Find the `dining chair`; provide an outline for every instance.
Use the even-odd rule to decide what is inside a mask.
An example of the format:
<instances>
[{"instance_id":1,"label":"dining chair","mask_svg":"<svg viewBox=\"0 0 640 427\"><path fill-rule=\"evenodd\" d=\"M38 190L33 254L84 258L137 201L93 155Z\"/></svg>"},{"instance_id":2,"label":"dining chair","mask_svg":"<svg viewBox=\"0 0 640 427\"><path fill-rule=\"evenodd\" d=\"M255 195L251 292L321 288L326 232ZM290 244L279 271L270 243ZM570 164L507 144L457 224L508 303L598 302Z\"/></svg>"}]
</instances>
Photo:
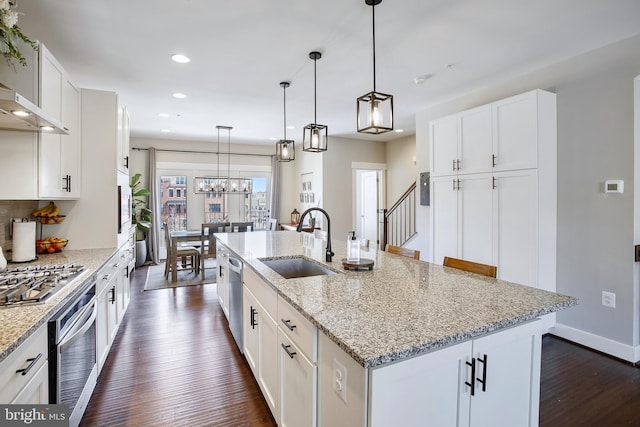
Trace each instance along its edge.
<instances>
[{"instance_id":1,"label":"dining chair","mask_svg":"<svg viewBox=\"0 0 640 427\"><path fill-rule=\"evenodd\" d=\"M253 223L254 222L231 222L231 231L234 232L243 232L252 231L254 230Z\"/></svg>"},{"instance_id":2,"label":"dining chair","mask_svg":"<svg viewBox=\"0 0 640 427\"><path fill-rule=\"evenodd\" d=\"M411 257L417 260L421 259L420 258L420 251L406 248L398 246L387 244L385 251L389 253L395 254L408 257Z\"/></svg>"},{"instance_id":3,"label":"dining chair","mask_svg":"<svg viewBox=\"0 0 640 427\"><path fill-rule=\"evenodd\" d=\"M201 239L200 266L201 276L204 281L205 278L205 259L216 258L216 242L214 234L226 232L230 226L230 222L217 222L215 223L203 223L201 227Z\"/></svg>"},{"instance_id":4,"label":"dining chair","mask_svg":"<svg viewBox=\"0 0 640 427\"><path fill-rule=\"evenodd\" d=\"M167 255L165 262L165 279L168 279L171 269L172 260L175 259L176 269L179 270L192 270L196 275L199 274L200 264L200 251L196 248L192 246L182 246L178 248L175 254L173 253L170 232L166 222L163 222L163 225L165 233L165 240ZM183 268L178 268L181 264Z\"/></svg>"},{"instance_id":5,"label":"dining chair","mask_svg":"<svg viewBox=\"0 0 640 427\"><path fill-rule=\"evenodd\" d=\"M490 277L496 278L497 274L497 267L495 266L478 263L474 262L445 256L443 262L443 266L450 267Z\"/></svg>"},{"instance_id":6,"label":"dining chair","mask_svg":"<svg viewBox=\"0 0 640 427\"><path fill-rule=\"evenodd\" d=\"M278 229L277 226L277 219L273 218L270 218L269 221L268 226L268 230L271 231L275 231Z\"/></svg>"}]
</instances>

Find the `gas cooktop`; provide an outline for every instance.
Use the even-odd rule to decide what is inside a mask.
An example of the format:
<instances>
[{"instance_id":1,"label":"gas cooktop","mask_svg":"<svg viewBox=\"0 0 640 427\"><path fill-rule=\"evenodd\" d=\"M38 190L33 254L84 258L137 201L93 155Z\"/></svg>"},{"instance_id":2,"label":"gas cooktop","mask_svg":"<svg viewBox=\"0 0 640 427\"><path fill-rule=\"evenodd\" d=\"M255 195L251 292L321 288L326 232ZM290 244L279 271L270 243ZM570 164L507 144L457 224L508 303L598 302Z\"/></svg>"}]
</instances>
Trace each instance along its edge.
<instances>
[{"instance_id":1,"label":"gas cooktop","mask_svg":"<svg viewBox=\"0 0 640 427\"><path fill-rule=\"evenodd\" d=\"M76 276L86 268L84 266L72 264L60 264L58 265L43 265L9 268L0 272L0 307L9 307L30 304L43 303L72 280Z\"/></svg>"}]
</instances>

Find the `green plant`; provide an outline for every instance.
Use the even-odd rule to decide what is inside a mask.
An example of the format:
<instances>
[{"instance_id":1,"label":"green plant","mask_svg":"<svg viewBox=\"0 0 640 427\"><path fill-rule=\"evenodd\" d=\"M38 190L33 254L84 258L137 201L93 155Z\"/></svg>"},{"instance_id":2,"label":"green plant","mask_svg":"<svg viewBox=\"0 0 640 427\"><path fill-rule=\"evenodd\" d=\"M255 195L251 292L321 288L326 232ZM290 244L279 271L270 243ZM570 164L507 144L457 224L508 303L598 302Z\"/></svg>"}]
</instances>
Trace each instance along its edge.
<instances>
[{"instance_id":1,"label":"green plant","mask_svg":"<svg viewBox=\"0 0 640 427\"><path fill-rule=\"evenodd\" d=\"M136 240L143 240L145 234L152 228L152 211L147 206L147 202L146 197L152 195L150 191L142 186L141 180L141 174L137 173L131 177L130 184L132 195L132 209L133 213L132 218L132 222L136 227Z\"/></svg>"},{"instance_id":2,"label":"green plant","mask_svg":"<svg viewBox=\"0 0 640 427\"><path fill-rule=\"evenodd\" d=\"M18 49L17 42L21 40L30 45L34 50L38 50L38 45L23 34L17 24L19 13L10 8L15 4L8 0L0 0L0 53L9 61L12 59L17 59L21 65L26 66L27 62L25 58Z\"/></svg>"}]
</instances>

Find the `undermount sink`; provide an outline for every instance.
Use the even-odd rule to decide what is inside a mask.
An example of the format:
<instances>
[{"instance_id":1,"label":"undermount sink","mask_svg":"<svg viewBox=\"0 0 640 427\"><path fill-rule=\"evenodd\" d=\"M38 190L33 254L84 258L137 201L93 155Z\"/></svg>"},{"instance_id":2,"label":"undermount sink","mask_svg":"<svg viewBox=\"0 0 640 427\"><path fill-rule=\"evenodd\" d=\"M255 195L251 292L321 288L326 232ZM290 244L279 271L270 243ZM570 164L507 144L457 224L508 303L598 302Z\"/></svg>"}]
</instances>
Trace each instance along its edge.
<instances>
[{"instance_id":1,"label":"undermount sink","mask_svg":"<svg viewBox=\"0 0 640 427\"><path fill-rule=\"evenodd\" d=\"M318 263L302 257L291 257L289 258L259 258L260 261L280 275L287 279L324 275L331 275L336 274L336 272Z\"/></svg>"}]
</instances>

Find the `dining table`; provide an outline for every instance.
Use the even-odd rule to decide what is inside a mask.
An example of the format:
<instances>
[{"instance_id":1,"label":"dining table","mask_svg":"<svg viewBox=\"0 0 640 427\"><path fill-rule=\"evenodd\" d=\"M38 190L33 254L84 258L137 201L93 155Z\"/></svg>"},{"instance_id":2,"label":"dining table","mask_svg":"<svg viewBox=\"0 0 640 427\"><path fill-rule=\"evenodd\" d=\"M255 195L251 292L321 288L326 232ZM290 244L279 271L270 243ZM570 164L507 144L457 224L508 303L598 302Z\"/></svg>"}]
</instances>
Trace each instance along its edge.
<instances>
[{"instance_id":1,"label":"dining table","mask_svg":"<svg viewBox=\"0 0 640 427\"><path fill-rule=\"evenodd\" d=\"M177 250L181 243L193 242L197 242L198 247L201 242L202 229L198 229L196 230L174 230L170 232L171 242L171 253L176 254ZM177 257L172 256L170 260L171 264L171 281L173 282L177 281Z\"/></svg>"}]
</instances>

